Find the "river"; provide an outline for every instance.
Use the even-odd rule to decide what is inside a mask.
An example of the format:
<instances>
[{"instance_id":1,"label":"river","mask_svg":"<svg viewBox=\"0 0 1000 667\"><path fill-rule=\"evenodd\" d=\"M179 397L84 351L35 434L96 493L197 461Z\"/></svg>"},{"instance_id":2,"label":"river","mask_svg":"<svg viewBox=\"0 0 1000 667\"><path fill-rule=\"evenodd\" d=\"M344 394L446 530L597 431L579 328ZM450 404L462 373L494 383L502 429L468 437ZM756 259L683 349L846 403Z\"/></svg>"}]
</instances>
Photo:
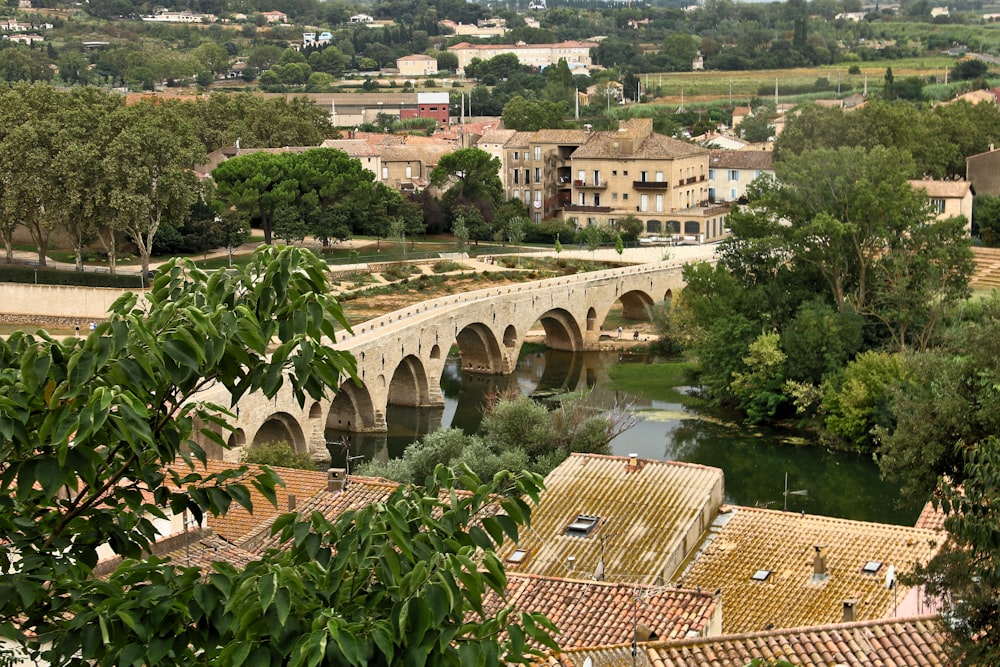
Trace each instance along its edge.
<instances>
[{"instance_id":1,"label":"river","mask_svg":"<svg viewBox=\"0 0 1000 667\"><path fill-rule=\"evenodd\" d=\"M542 397L582 388L591 389L589 400L602 408L627 402L642 419L639 424L612 440L613 453L621 455L635 453L644 458L682 461L718 467L725 472L726 501L734 504L765 507L876 522L913 525L921 506L902 502L897 484L881 479L877 467L870 457L827 449L811 443L807 433L746 427L733 419L711 411L694 411L676 403L665 403L616 391L606 369L619 361L617 352L566 353L547 350L522 354L514 374L507 376L467 375L460 370L457 357L449 358L441 382L445 403L444 408L420 409L391 406L387 415L388 434L351 434L351 457L387 459L400 456L404 448L420 436L443 425L458 427L472 434L478 429L487 395L516 388L520 393ZM342 447L330 446L334 461L342 464L345 457ZM338 441L342 434L328 430L327 441Z\"/></svg>"}]
</instances>

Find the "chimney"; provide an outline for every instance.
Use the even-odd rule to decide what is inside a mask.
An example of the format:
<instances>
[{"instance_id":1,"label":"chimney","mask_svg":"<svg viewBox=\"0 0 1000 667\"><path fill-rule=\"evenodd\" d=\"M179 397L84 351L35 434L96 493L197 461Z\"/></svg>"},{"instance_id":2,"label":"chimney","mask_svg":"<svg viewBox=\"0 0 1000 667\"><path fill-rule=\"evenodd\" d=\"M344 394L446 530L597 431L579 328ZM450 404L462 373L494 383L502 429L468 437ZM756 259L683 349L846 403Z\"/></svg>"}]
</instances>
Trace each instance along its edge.
<instances>
[{"instance_id":1,"label":"chimney","mask_svg":"<svg viewBox=\"0 0 1000 667\"><path fill-rule=\"evenodd\" d=\"M341 492L346 488L347 480L346 469L342 468L329 468L327 472L328 474L327 486L328 492Z\"/></svg>"},{"instance_id":2,"label":"chimney","mask_svg":"<svg viewBox=\"0 0 1000 667\"><path fill-rule=\"evenodd\" d=\"M828 577L826 558L822 551L823 545L815 545L815 554L813 564L814 573L813 576L814 580L824 579Z\"/></svg>"},{"instance_id":3,"label":"chimney","mask_svg":"<svg viewBox=\"0 0 1000 667\"><path fill-rule=\"evenodd\" d=\"M631 472L637 471L641 468L641 464L636 453L630 453L627 460L626 471Z\"/></svg>"},{"instance_id":4,"label":"chimney","mask_svg":"<svg viewBox=\"0 0 1000 667\"><path fill-rule=\"evenodd\" d=\"M296 496L293 492L288 494L287 503L288 507L287 508L289 512L295 510L297 502Z\"/></svg>"},{"instance_id":5,"label":"chimney","mask_svg":"<svg viewBox=\"0 0 1000 667\"><path fill-rule=\"evenodd\" d=\"M843 622L848 623L855 622L856 618L855 613L855 608L857 601L852 599L843 600Z\"/></svg>"}]
</instances>

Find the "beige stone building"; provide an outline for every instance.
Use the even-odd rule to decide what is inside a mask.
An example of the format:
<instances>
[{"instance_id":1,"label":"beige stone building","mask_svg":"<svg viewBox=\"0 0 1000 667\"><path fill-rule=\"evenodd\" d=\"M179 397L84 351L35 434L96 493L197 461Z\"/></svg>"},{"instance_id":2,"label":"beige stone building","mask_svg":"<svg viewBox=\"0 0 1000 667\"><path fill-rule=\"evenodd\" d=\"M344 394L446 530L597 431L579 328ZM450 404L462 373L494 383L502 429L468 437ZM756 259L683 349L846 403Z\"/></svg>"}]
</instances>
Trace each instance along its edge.
<instances>
[{"instance_id":1,"label":"beige stone building","mask_svg":"<svg viewBox=\"0 0 1000 667\"><path fill-rule=\"evenodd\" d=\"M534 132L516 132L504 145L502 164L503 175L501 179L505 185L508 199L520 199L529 209L531 219L536 222L559 215L565 205L572 202L572 184L570 158L592 135L585 130L541 130Z\"/></svg>"},{"instance_id":2,"label":"beige stone building","mask_svg":"<svg viewBox=\"0 0 1000 667\"><path fill-rule=\"evenodd\" d=\"M705 148L652 132L652 119L632 119L622 123L618 131L593 133L582 147L573 152L570 164L572 183L571 202L563 208L563 215L576 220L578 226L614 225L624 216L635 216L642 221L645 234L650 236L669 235L700 243L717 240L725 236L724 223L729 207L708 204L709 151Z\"/></svg>"},{"instance_id":3,"label":"beige stone building","mask_svg":"<svg viewBox=\"0 0 1000 667\"><path fill-rule=\"evenodd\" d=\"M538 44L474 44L463 42L452 46L447 49L456 54L458 61L458 72L462 73L467 65L475 58L482 60L488 60L500 54L512 53L518 56L520 64L540 68L555 64L561 59L565 59L570 69L592 66L590 50L599 46L592 42L565 41L560 43Z\"/></svg>"},{"instance_id":4,"label":"beige stone building","mask_svg":"<svg viewBox=\"0 0 1000 667\"><path fill-rule=\"evenodd\" d=\"M967 233L971 236L973 195L971 184L967 181L934 180L924 179L909 181L910 185L916 189L922 189L926 191L937 219L941 220L958 216L964 216L967 222L966 227Z\"/></svg>"},{"instance_id":5,"label":"beige stone building","mask_svg":"<svg viewBox=\"0 0 1000 667\"><path fill-rule=\"evenodd\" d=\"M429 76L437 73L438 69L438 63L436 59L430 56L419 54L414 54L401 57L396 60L399 75L404 77L415 76Z\"/></svg>"},{"instance_id":6,"label":"beige stone building","mask_svg":"<svg viewBox=\"0 0 1000 667\"><path fill-rule=\"evenodd\" d=\"M773 155L772 151L747 150L711 150L708 182L708 199L714 202L732 202L740 200L745 197L750 183L764 175L774 177L773 162Z\"/></svg>"}]
</instances>

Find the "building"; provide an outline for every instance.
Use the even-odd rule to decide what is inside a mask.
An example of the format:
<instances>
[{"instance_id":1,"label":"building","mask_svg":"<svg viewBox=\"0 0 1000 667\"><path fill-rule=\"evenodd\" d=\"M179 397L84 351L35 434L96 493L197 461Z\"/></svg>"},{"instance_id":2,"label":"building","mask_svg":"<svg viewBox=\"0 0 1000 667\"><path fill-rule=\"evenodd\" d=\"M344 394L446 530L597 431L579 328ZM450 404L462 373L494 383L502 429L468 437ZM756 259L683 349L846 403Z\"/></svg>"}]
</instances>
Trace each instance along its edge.
<instances>
[{"instance_id":1,"label":"building","mask_svg":"<svg viewBox=\"0 0 1000 667\"><path fill-rule=\"evenodd\" d=\"M992 196L1000 196L1000 150L996 150L992 144L989 151L971 156L966 158L966 179L970 184L975 194L986 194Z\"/></svg>"},{"instance_id":2,"label":"building","mask_svg":"<svg viewBox=\"0 0 1000 667\"><path fill-rule=\"evenodd\" d=\"M725 234L725 218L729 206L710 205L708 193L709 150L696 145L654 133L651 119L631 119L622 123L618 131L596 132L572 154L570 167L572 183L571 202L563 207L563 216L576 219L578 226L613 225L624 216L634 216L642 220L645 235L668 235L699 243L720 240Z\"/></svg>"},{"instance_id":3,"label":"building","mask_svg":"<svg viewBox=\"0 0 1000 667\"><path fill-rule=\"evenodd\" d=\"M531 219L536 222L556 216L572 201L570 159L574 152L590 138L591 134L584 130L541 130L534 132L516 132L505 142L501 162L501 181L506 185L506 199L520 199L529 209Z\"/></svg>"},{"instance_id":4,"label":"building","mask_svg":"<svg viewBox=\"0 0 1000 667\"><path fill-rule=\"evenodd\" d=\"M486 152L491 156L499 160L502 165L499 174L507 200L511 198L509 186L509 170L504 166L507 162L505 152L505 144L518 133L514 130L502 129L490 129L483 134L476 143L475 147Z\"/></svg>"},{"instance_id":5,"label":"building","mask_svg":"<svg viewBox=\"0 0 1000 667\"><path fill-rule=\"evenodd\" d=\"M505 543L498 552L509 574L526 573L549 577L603 578L608 581L647 585L661 585L673 580L675 573L709 527L723 499L723 474L721 470L699 465L624 457L574 453L547 476L539 505L533 512L530 527L522 530L516 543Z\"/></svg>"},{"instance_id":6,"label":"building","mask_svg":"<svg viewBox=\"0 0 1000 667\"><path fill-rule=\"evenodd\" d=\"M848 623L673 641L659 641L640 644L638 652L633 654L631 644L616 646L598 646L587 648L567 648L546 662L550 667L603 667L631 665L650 667L745 667L758 658L769 663L780 660L799 667L942 667L953 665L948 652L948 637L937 615Z\"/></svg>"},{"instance_id":7,"label":"building","mask_svg":"<svg viewBox=\"0 0 1000 667\"><path fill-rule=\"evenodd\" d=\"M971 236L973 210L973 193L971 185L968 181L960 180L938 180L925 179L909 181L910 185L916 189L921 189L925 191L930 199L932 208L938 221L957 216L965 216L967 233Z\"/></svg>"},{"instance_id":8,"label":"building","mask_svg":"<svg viewBox=\"0 0 1000 667\"><path fill-rule=\"evenodd\" d=\"M722 609L715 594L707 592L657 588L579 578L544 577L522 574L510 574L503 599L491 590L486 593L484 601L485 617L494 616L507 605L513 605L516 612L543 613L559 628L558 641L561 649L630 643L637 631L644 633L642 640L678 640L687 638L708 637L720 634Z\"/></svg>"},{"instance_id":9,"label":"building","mask_svg":"<svg viewBox=\"0 0 1000 667\"><path fill-rule=\"evenodd\" d=\"M687 570L675 581L683 587L722 591L724 633L750 633L783 628L796 628L844 622L877 620L891 616L908 616L936 611L922 607L922 591L899 584L897 573L911 572L915 563L926 563L946 540L946 533L903 526L879 524L750 507L732 507L721 513L714 529Z\"/></svg>"},{"instance_id":10,"label":"building","mask_svg":"<svg viewBox=\"0 0 1000 667\"><path fill-rule=\"evenodd\" d=\"M712 150L710 156L708 182L708 199L713 202L732 202L744 200L749 184L762 175L774 177L773 162L773 155L770 151L750 150Z\"/></svg>"},{"instance_id":11,"label":"building","mask_svg":"<svg viewBox=\"0 0 1000 667\"><path fill-rule=\"evenodd\" d=\"M441 127L448 127L450 123L450 97L449 93L418 92L416 108L401 109L399 115L401 120L412 118L430 118L436 120Z\"/></svg>"},{"instance_id":12,"label":"building","mask_svg":"<svg viewBox=\"0 0 1000 667\"><path fill-rule=\"evenodd\" d=\"M478 39L486 39L496 37L502 37L507 31L504 18L494 18L490 19L480 20L476 25L466 24L449 20L443 20L438 23L444 27L452 31L454 35Z\"/></svg>"},{"instance_id":13,"label":"building","mask_svg":"<svg viewBox=\"0 0 1000 667\"><path fill-rule=\"evenodd\" d=\"M447 48L458 57L458 73L464 73L465 68L473 59L488 60L499 54L514 53L521 64L537 68L543 68L557 63L561 58L566 61L570 69L592 67L590 50L598 45L592 42L566 41L555 44L526 44L522 43L501 45L460 43Z\"/></svg>"},{"instance_id":14,"label":"building","mask_svg":"<svg viewBox=\"0 0 1000 667\"><path fill-rule=\"evenodd\" d=\"M329 31L323 31L319 33L313 32L304 32L302 43L303 47L316 47L325 45L332 42L332 33Z\"/></svg>"},{"instance_id":15,"label":"building","mask_svg":"<svg viewBox=\"0 0 1000 667\"><path fill-rule=\"evenodd\" d=\"M268 24L283 23L287 23L288 15L280 11L268 11L259 13Z\"/></svg>"},{"instance_id":16,"label":"building","mask_svg":"<svg viewBox=\"0 0 1000 667\"><path fill-rule=\"evenodd\" d=\"M217 17L213 14L202 13L187 11L178 11L160 10L153 15L143 16L142 20L148 22L196 23L213 23L217 21Z\"/></svg>"},{"instance_id":17,"label":"building","mask_svg":"<svg viewBox=\"0 0 1000 667\"><path fill-rule=\"evenodd\" d=\"M375 175L375 180L380 180L381 171L381 155L376 146L363 139L327 139L319 147L341 150L349 156L358 160L363 168Z\"/></svg>"},{"instance_id":18,"label":"building","mask_svg":"<svg viewBox=\"0 0 1000 667\"><path fill-rule=\"evenodd\" d=\"M408 77L429 76L436 74L438 70L438 63L436 58L422 54L415 54L401 57L396 60L400 76Z\"/></svg>"},{"instance_id":19,"label":"building","mask_svg":"<svg viewBox=\"0 0 1000 667\"><path fill-rule=\"evenodd\" d=\"M372 16L365 14L357 14L349 17L349 24L361 24L365 25L374 23L374 19Z\"/></svg>"}]
</instances>

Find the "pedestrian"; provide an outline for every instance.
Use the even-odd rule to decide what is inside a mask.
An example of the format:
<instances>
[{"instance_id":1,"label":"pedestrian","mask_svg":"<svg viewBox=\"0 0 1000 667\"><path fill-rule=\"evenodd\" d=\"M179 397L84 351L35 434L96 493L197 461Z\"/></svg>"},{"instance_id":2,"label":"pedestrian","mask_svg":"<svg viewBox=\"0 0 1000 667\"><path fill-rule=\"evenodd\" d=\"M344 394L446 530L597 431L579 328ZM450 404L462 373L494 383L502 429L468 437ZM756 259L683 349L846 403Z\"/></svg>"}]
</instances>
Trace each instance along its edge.
<instances>
[{"instance_id":1,"label":"pedestrian","mask_svg":"<svg viewBox=\"0 0 1000 667\"><path fill-rule=\"evenodd\" d=\"M75 327L75 334L78 338L80 333L80 328L78 324Z\"/></svg>"},{"instance_id":2,"label":"pedestrian","mask_svg":"<svg viewBox=\"0 0 1000 667\"><path fill-rule=\"evenodd\" d=\"M639 334L638 330L634 330L633 339L634 341L638 341L639 339Z\"/></svg>"},{"instance_id":3,"label":"pedestrian","mask_svg":"<svg viewBox=\"0 0 1000 667\"><path fill-rule=\"evenodd\" d=\"M96 330L96 323L94 322L90 322L89 327L92 332Z\"/></svg>"},{"instance_id":4,"label":"pedestrian","mask_svg":"<svg viewBox=\"0 0 1000 667\"><path fill-rule=\"evenodd\" d=\"M620 339L622 336L623 330L622 326L618 326L617 331L617 337Z\"/></svg>"}]
</instances>

